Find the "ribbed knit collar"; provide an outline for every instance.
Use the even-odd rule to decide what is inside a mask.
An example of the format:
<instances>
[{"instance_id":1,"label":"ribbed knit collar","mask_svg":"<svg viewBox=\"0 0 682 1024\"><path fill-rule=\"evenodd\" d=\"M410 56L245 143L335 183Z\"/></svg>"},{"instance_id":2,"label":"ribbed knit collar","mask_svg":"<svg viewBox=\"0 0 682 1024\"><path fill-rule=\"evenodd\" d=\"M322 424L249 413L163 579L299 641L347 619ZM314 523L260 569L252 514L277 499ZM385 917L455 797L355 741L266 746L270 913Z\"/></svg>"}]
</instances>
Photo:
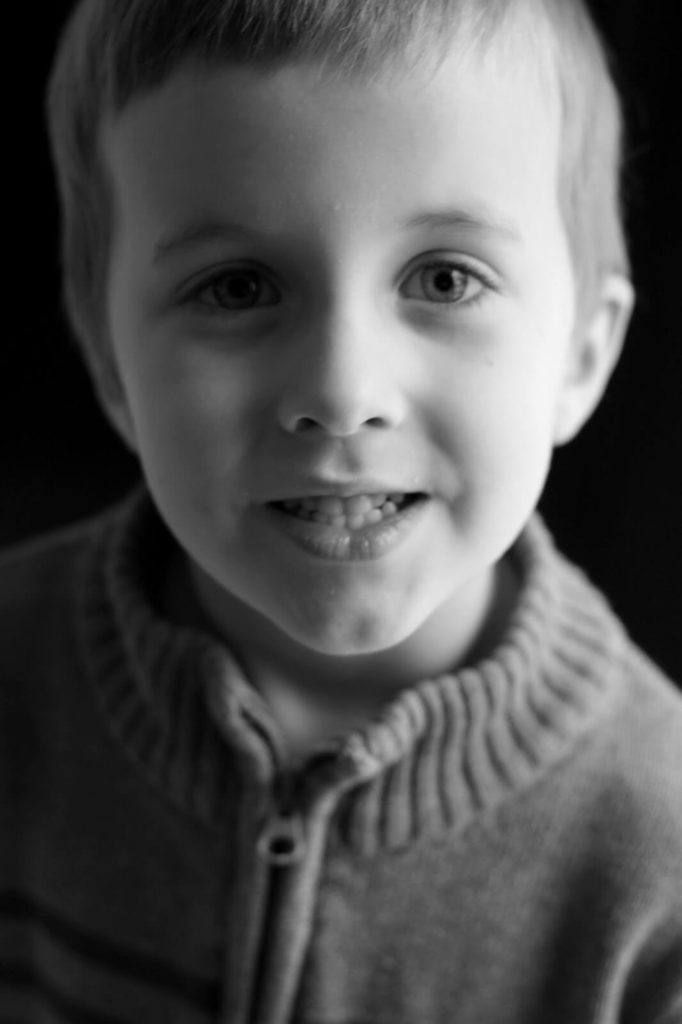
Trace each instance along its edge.
<instances>
[{"instance_id":1,"label":"ribbed knit collar","mask_svg":"<svg viewBox=\"0 0 682 1024\"><path fill-rule=\"evenodd\" d=\"M461 828L478 813L539 780L551 765L569 757L583 736L598 723L612 702L624 647L623 631L605 603L580 572L561 559L540 519L535 516L517 542L513 552L522 583L517 606L502 641L489 659L403 691L377 719L345 738L317 771L318 786L343 792L342 833L348 843L367 853L384 846L403 845L425 832ZM213 637L166 622L154 604L154 584L173 544L145 490L139 490L104 520L86 548L79 588L79 612L86 663L101 708L113 733L149 781L183 810L218 828L226 821L229 804L241 792L268 788L276 771L277 729L263 700L246 679L230 652Z\"/></svg>"}]
</instances>

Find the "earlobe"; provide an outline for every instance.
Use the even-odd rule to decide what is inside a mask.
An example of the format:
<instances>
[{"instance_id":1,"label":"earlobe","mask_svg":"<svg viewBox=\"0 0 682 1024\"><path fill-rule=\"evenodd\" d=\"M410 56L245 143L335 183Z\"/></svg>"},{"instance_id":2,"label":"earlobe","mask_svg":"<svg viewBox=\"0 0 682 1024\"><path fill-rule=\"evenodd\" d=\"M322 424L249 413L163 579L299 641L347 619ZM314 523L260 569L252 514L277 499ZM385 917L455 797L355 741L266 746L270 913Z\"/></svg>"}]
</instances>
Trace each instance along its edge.
<instances>
[{"instance_id":1,"label":"earlobe","mask_svg":"<svg viewBox=\"0 0 682 1024\"><path fill-rule=\"evenodd\" d=\"M631 281L621 274L611 273L604 277L598 295L596 306L590 318L578 328L572 341L566 366L566 371L558 402L554 438L555 445L562 445L573 439L594 411L602 396L620 355L634 306L635 296Z\"/></svg>"}]
</instances>

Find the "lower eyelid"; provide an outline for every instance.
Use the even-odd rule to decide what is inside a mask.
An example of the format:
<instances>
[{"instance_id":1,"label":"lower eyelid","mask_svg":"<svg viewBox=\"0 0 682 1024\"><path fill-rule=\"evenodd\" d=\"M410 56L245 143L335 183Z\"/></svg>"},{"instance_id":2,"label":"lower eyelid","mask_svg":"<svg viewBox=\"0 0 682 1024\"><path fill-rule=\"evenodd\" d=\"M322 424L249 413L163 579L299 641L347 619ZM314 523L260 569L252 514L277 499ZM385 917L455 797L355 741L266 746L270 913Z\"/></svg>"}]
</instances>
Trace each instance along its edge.
<instances>
[{"instance_id":1,"label":"lower eyelid","mask_svg":"<svg viewBox=\"0 0 682 1024\"><path fill-rule=\"evenodd\" d=\"M427 259L413 267L402 279L399 290L404 297L413 301L422 301L430 305L448 307L465 307L483 298L486 293L499 290L495 281L481 269L461 260L442 258L436 258ZM479 291L472 297L468 299L464 298L449 302L444 299L441 303L427 296L411 295L405 295L406 285L417 275L422 274L429 269L434 270L442 269L455 271L467 277L470 282L475 282L479 287Z\"/></svg>"},{"instance_id":2,"label":"lower eyelid","mask_svg":"<svg viewBox=\"0 0 682 1024\"><path fill-rule=\"evenodd\" d=\"M280 292L267 275L258 270L247 267L234 267L219 271L202 280L189 289L184 295L183 302L198 305L207 311L225 315L234 315L253 311L277 305L281 298ZM247 275L251 274L258 278L261 288L265 293L266 299L249 306L231 308L202 298L201 296L222 280L232 275L241 274Z\"/></svg>"}]
</instances>

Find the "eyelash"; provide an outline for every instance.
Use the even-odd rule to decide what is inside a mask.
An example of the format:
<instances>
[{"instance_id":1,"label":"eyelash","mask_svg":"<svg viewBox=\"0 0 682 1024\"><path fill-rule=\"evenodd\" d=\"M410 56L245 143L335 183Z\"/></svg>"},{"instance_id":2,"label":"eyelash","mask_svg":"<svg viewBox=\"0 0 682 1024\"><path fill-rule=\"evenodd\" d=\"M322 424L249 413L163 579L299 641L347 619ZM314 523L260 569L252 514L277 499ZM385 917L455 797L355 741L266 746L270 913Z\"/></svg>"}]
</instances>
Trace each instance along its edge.
<instances>
[{"instance_id":1,"label":"eyelash","mask_svg":"<svg viewBox=\"0 0 682 1024\"><path fill-rule=\"evenodd\" d=\"M474 296L464 300L460 299L453 302L447 300L441 301L426 298L415 300L424 302L429 305L459 308L470 308L481 303L489 292L499 291L497 282L478 265L461 258L455 259L437 256L417 265L407 274L400 288L403 293L407 283L416 275L423 275L430 271L444 271L461 275L467 279L467 284L474 280L480 285L480 289Z\"/></svg>"},{"instance_id":2,"label":"eyelash","mask_svg":"<svg viewBox=\"0 0 682 1024\"><path fill-rule=\"evenodd\" d=\"M475 265L461 258L453 259L434 257L415 266L405 275L400 286L400 291L404 296L406 285L417 275L423 275L430 271L442 270L461 275L467 279L467 283L477 281L481 289L472 297L453 301L432 299L407 295L406 298L422 302L428 305L456 308L472 307L482 302L488 292L499 290L496 281L477 264ZM236 266L222 269L192 288L182 302L202 306L204 310L217 315L235 315L269 307L278 304L279 299L238 307L226 306L217 301L211 302L202 299L202 295L228 279L241 277L246 280L250 278L253 285L260 292L264 290L277 294L279 289L270 279L268 275L258 268Z\"/></svg>"},{"instance_id":3,"label":"eyelash","mask_svg":"<svg viewBox=\"0 0 682 1024\"><path fill-rule=\"evenodd\" d=\"M241 277L245 280L249 278L262 290L263 283L274 292L279 291L265 273L259 269L246 266L236 266L221 269L191 289L182 301L201 306L209 312L222 315L229 314L236 314L263 308L263 304L232 308L222 305L216 300L213 304L202 299L202 294L215 288L219 284L227 279ZM268 302L264 306L275 305L277 302Z\"/></svg>"}]
</instances>

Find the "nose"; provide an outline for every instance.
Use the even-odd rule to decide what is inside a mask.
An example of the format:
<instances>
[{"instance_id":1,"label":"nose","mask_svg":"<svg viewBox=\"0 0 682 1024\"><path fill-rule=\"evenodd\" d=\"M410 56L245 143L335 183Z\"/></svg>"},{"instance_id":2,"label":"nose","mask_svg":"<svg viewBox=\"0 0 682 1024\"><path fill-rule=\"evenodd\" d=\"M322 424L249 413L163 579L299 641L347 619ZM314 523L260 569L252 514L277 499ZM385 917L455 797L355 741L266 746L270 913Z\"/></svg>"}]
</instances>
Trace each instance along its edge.
<instances>
[{"instance_id":1,"label":"nose","mask_svg":"<svg viewBox=\"0 0 682 1024\"><path fill-rule=\"evenodd\" d=\"M399 381L397 351L392 351L386 335L386 325L360 324L357 318L327 316L325 321L309 327L287 354L284 387L279 391L278 416L280 424L288 433L326 435L336 437L348 437L364 429L387 429L398 427L406 413L406 395Z\"/></svg>"}]
</instances>

